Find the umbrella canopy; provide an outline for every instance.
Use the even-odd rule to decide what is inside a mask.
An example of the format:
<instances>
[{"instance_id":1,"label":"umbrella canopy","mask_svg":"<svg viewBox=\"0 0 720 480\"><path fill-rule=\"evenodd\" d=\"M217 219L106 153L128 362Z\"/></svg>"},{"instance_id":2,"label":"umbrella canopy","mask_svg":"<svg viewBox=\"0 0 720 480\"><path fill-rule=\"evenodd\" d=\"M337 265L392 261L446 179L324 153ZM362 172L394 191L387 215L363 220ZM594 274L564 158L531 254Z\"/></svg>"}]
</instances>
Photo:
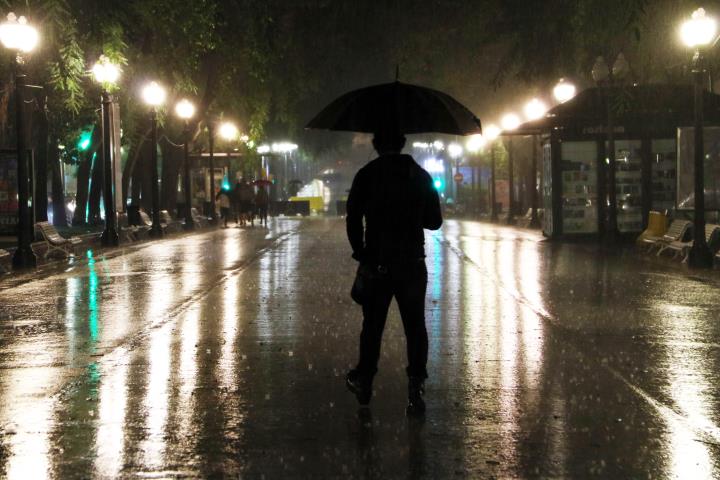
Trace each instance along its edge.
<instances>
[{"instance_id":1,"label":"umbrella canopy","mask_svg":"<svg viewBox=\"0 0 720 480\"><path fill-rule=\"evenodd\" d=\"M329 104L307 124L306 128L315 129L372 133L383 132L404 134L425 133L431 132L458 135L467 135L481 133L480 121L471 111L450 96L442 92L424 87L398 82L394 82L364 88L346 93Z\"/></svg>"}]
</instances>

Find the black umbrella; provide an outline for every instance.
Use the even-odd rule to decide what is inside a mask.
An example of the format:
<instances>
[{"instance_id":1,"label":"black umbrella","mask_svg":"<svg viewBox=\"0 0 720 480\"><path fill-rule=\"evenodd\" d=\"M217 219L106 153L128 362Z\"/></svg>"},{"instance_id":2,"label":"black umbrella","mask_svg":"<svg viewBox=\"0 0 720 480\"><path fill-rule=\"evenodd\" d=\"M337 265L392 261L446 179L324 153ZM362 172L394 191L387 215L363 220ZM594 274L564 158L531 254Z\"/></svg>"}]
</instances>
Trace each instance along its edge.
<instances>
[{"instance_id":1,"label":"black umbrella","mask_svg":"<svg viewBox=\"0 0 720 480\"><path fill-rule=\"evenodd\" d=\"M429 88L396 82L363 88L346 93L332 102L311 120L306 128L370 133L383 132L407 134L432 132L459 135L481 134L480 121L472 112L447 94Z\"/></svg>"}]
</instances>

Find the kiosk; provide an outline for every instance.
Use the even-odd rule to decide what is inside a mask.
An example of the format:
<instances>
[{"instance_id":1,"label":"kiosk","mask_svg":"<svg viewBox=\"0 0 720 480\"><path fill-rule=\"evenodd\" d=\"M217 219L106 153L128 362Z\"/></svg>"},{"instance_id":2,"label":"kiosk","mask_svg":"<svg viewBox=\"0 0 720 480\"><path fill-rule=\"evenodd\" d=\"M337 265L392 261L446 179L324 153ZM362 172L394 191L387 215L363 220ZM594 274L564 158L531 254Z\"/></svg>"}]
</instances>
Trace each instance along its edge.
<instances>
[{"instance_id":1,"label":"kiosk","mask_svg":"<svg viewBox=\"0 0 720 480\"><path fill-rule=\"evenodd\" d=\"M693 125L693 91L690 85L645 85L607 88L590 88L581 92L573 99L550 110L544 118L521 125L516 131L506 133L517 135L540 135L542 143L543 162L540 194L544 211L543 232L547 237L599 236L605 231L608 183L607 166L611 160L616 163L617 226L621 234L634 235L640 233L647 225L650 210L666 211L676 207L678 176L677 138L680 128ZM705 126L720 126L720 96L707 92L705 100ZM608 103L612 109L614 122L615 152L607 152L607 127Z\"/></svg>"}]
</instances>

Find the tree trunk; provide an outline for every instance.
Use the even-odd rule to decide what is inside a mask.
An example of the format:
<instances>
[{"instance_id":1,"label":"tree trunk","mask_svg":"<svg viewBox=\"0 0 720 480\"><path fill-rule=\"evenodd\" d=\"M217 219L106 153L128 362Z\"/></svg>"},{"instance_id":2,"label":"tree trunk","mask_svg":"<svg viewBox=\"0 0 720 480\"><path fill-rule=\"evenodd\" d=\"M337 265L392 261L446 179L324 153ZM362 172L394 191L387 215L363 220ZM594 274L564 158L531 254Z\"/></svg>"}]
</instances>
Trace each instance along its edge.
<instances>
[{"instance_id":1,"label":"tree trunk","mask_svg":"<svg viewBox=\"0 0 720 480\"><path fill-rule=\"evenodd\" d=\"M151 143L147 141L142 144L140 154L138 161L139 163L133 171L133 200L139 200L138 203L143 210L149 214L152 210L152 174L150 157L151 153Z\"/></svg>"},{"instance_id":2,"label":"tree trunk","mask_svg":"<svg viewBox=\"0 0 720 480\"><path fill-rule=\"evenodd\" d=\"M140 160L140 156L142 153L142 147L146 140L149 134L149 130L147 130L146 126L142 126L143 129L143 133L139 134L136 142L132 142L130 148L127 160L123 170L122 182L123 198L125 200L130 197L130 180L133 179L132 205L136 205L137 204L136 200L139 200L139 189L137 192L137 199L135 194L137 183L135 180L135 167Z\"/></svg>"},{"instance_id":3,"label":"tree trunk","mask_svg":"<svg viewBox=\"0 0 720 480\"><path fill-rule=\"evenodd\" d=\"M61 163L59 152L57 139L53 139L48 148L48 167L51 173L52 192L53 224L56 226L67 226L67 215L65 207L65 201L64 182L62 176Z\"/></svg>"},{"instance_id":4,"label":"tree trunk","mask_svg":"<svg viewBox=\"0 0 720 480\"><path fill-rule=\"evenodd\" d=\"M75 201L75 209L73 214L72 225L86 225L86 210L88 195L88 186L90 175L92 160L92 154L87 151L83 153L82 158L77 170L77 191Z\"/></svg>"},{"instance_id":5,"label":"tree trunk","mask_svg":"<svg viewBox=\"0 0 720 480\"><path fill-rule=\"evenodd\" d=\"M162 159L161 205L161 209L167 210L171 212L175 211L177 203L177 186L180 167L183 161L183 149L166 141L161 143Z\"/></svg>"},{"instance_id":6,"label":"tree trunk","mask_svg":"<svg viewBox=\"0 0 720 480\"><path fill-rule=\"evenodd\" d=\"M91 143L91 148L82 153L82 159L78 167L77 176L77 185L76 206L73 217L72 225L87 225L87 213L90 177L93 160L93 156L97 153L97 149L100 142L100 129L95 125L93 131Z\"/></svg>"}]
</instances>

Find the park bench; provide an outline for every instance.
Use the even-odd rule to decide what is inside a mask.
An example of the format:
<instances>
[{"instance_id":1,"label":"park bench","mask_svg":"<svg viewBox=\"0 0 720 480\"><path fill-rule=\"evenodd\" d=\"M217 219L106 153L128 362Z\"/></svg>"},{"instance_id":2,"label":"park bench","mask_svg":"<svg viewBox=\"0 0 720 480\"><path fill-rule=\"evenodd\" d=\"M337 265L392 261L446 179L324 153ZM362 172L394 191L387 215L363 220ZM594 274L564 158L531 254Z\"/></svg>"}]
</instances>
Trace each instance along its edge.
<instances>
[{"instance_id":1,"label":"park bench","mask_svg":"<svg viewBox=\"0 0 720 480\"><path fill-rule=\"evenodd\" d=\"M685 220L675 219L670 225L666 232L662 236L648 235L642 239L642 244L648 246L648 251L652 251L652 249L656 247L659 249L658 254L662 251L664 247L672 242L678 241L682 241L688 232L692 224L690 221Z\"/></svg>"},{"instance_id":2,"label":"park bench","mask_svg":"<svg viewBox=\"0 0 720 480\"><path fill-rule=\"evenodd\" d=\"M687 241L673 241L666 245L664 245L658 253L658 255L664 251L669 250L674 252L673 258L677 258L677 256L682 255L683 257L682 261L683 263L687 262L690 251L694 244L694 240ZM705 224L705 240L712 253L715 253L718 249L718 242L720 242L720 225L714 224Z\"/></svg>"},{"instance_id":3,"label":"park bench","mask_svg":"<svg viewBox=\"0 0 720 480\"><path fill-rule=\"evenodd\" d=\"M9 252L7 250L1 249L0 250L0 270L4 270L7 271L8 269L4 266L4 262L9 261L11 256Z\"/></svg>"},{"instance_id":4,"label":"park bench","mask_svg":"<svg viewBox=\"0 0 720 480\"><path fill-rule=\"evenodd\" d=\"M129 225L129 219L128 214L123 212L118 214L118 223L121 235L123 235L126 241L131 242L136 241L140 239L141 235L149 231L149 227L145 226L137 225Z\"/></svg>"},{"instance_id":5,"label":"park bench","mask_svg":"<svg viewBox=\"0 0 720 480\"><path fill-rule=\"evenodd\" d=\"M205 227L207 226L209 222L207 218L203 215L202 214L201 216L196 207L192 207L191 210L191 215L196 226L201 227Z\"/></svg>"},{"instance_id":6,"label":"park bench","mask_svg":"<svg viewBox=\"0 0 720 480\"><path fill-rule=\"evenodd\" d=\"M139 213L140 217L141 227L147 227L148 232L152 227L152 220L150 216L144 210L140 210ZM161 210L160 214L161 216L160 227L164 234L167 230L168 224L161 219L163 215ZM168 215L169 217L169 212Z\"/></svg>"},{"instance_id":7,"label":"park bench","mask_svg":"<svg viewBox=\"0 0 720 480\"><path fill-rule=\"evenodd\" d=\"M181 228L181 222L172 218L172 217L168 210L160 210L160 217L161 225L164 231L169 232L178 232Z\"/></svg>"},{"instance_id":8,"label":"park bench","mask_svg":"<svg viewBox=\"0 0 720 480\"><path fill-rule=\"evenodd\" d=\"M39 222L35 224L36 230L40 232L43 241L47 248L44 254L44 258L47 258L52 251L61 251L65 256L74 255L74 247L82 243L82 240L78 237L65 238L60 235L55 228L55 227L48 222Z\"/></svg>"},{"instance_id":9,"label":"park bench","mask_svg":"<svg viewBox=\"0 0 720 480\"><path fill-rule=\"evenodd\" d=\"M532 221L532 208L529 208L524 216L517 219L517 226L525 228L529 228ZM540 207L537 210L537 216L539 220L542 220L544 211Z\"/></svg>"}]
</instances>

